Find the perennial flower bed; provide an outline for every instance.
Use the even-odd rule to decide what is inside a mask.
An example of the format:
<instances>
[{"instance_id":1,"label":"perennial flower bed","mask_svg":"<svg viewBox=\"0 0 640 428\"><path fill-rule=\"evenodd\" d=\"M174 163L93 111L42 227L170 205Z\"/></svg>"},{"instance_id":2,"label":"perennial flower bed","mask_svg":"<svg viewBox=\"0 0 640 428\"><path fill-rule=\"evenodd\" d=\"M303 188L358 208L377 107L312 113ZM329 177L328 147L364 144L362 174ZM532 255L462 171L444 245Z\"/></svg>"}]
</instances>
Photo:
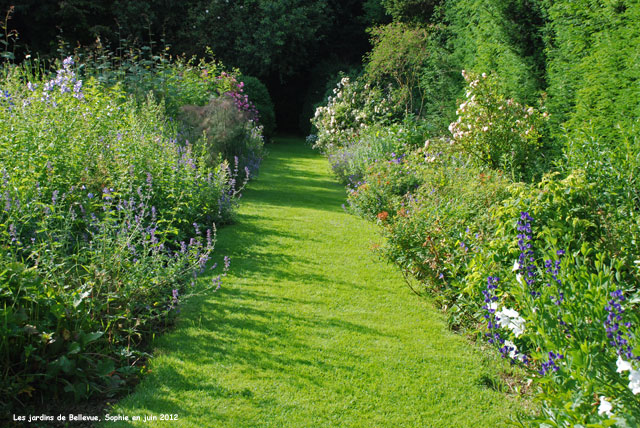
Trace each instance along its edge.
<instances>
[{"instance_id":1,"label":"perennial flower bed","mask_svg":"<svg viewBox=\"0 0 640 428\"><path fill-rule=\"evenodd\" d=\"M382 225L385 241L376 249L399 266L407 277L416 277L448 316L452 327L476 333L505 358L523 369L541 410L514 423L524 426L564 427L569 426L637 426L640 422L640 344L637 339L640 329L638 275L639 254L617 252L616 243L626 242L608 231L617 230L593 189L598 188L587 172L576 168L562 178L557 172L544 175L547 149L543 140L548 114L542 109L522 105L500 94L496 77L463 72L468 86L450 128L451 136L433 137L428 126L408 126L417 119L393 124L404 131L388 133L389 125L370 125L377 133L340 137L333 146L323 146L336 173L347 186L349 209ZM332 115L335 99L320 114ZM323 123L315 118L314 124L323 132ZM388 134L398 138L391 144L387 143ZM517 180L534 181L530 185Z\"/></svg>"},{"instance_id":2,"label":"perennial flower bed","mask_svg":"<svg viewBox=\"0 0 640 428\"><path fill-rule=\"evenodd\" d=\"M0 82L3 96L0 106L0 286L0 354L2 361L0 411L53 399L76 400L114 395L134 382L146 357L145 345L175 318L180 300L195 292L196 279L205 272L214 248L216 225L230 221L241 189L251 173L248 167L238 170L239 162L257 166L256 159L205 159L202 141L179 141L178 124L150 94L143 100L130 96L119 82L103 83L90 73L81 78L73 58L65 58L52 78L27 67L5 67ZM229 97L230 85L240 90L242 85L230 74L213 80L220 90L209 91L207 97ZM203 289L217 289L231 262L226 257L220 271ZM254 114L245 126L258 128L251 143L261 149L260 127ZM244 97L236 108L246 110L251 104ZM209 81L206 74L198 72L204 81ZM259 159L260 153L250 152Z\"/></svg>"}]
</instances>

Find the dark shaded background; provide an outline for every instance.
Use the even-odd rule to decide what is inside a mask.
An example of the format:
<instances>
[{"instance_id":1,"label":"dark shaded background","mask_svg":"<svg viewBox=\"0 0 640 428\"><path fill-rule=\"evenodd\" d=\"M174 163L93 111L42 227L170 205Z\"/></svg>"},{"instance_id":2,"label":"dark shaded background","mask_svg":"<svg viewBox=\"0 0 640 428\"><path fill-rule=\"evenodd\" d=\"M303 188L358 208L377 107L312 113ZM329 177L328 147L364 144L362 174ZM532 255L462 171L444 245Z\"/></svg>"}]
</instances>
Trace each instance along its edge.
<instances>
[{"instance_id":1,"label":"dark shaded background","mask_svg":"<svg viewBox=\"0 0 640 428\"><path fill-rule=\"evenodd\" d=\"M312 85L311 76L325 82L340 70L358 67L365 52L370 48L366 28L387 20L379 0L317 0L311 1L283 0L165 0L156 1L94 0L27 0L11 1L1 0L0 7L3 17L11 5L15 7L7 26L20 34L17 42L9 46L18 61L28 54L47 59L59 57L79 46L90 47L99 43L113 50L127 46L149 46L154 53L168 46L171 54L204 56L208 46L227 67L239 67L244 74L256 76L267 85L275 105L279 131L298 132L307 125L310 106L322 98L326 88L322 85Z\"/></svg>"}]
</instances>

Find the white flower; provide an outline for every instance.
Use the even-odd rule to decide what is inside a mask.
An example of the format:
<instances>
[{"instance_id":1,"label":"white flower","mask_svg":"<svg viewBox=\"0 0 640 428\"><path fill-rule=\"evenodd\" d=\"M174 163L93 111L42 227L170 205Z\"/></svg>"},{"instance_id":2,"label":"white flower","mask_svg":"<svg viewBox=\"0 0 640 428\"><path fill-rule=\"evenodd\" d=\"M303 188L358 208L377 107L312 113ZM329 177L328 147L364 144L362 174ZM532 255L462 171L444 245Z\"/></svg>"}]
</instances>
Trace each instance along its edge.
<instances>
[{"instance_id":1,"label":"white flower","mask_svg":"<svg viewBox=\"0 0 640 428\"><path fill-rule=\"evenodd\" d=\"M520 266L517 259L516 261L515 259L514 264L512 270L514 272L520 269Z\"/></svg>"},{"instance_id":2,"label":"white flower","mask_svg":"<svg viewBox=\"0 0 640 428\"><path fill-rule=\"evenodd\" d=\"M498 305L497 302L491 302L487 304L487 308L494 311L497 310Z\"/></svg>"},{"instance_id":3,"label":"white flower","mask_svg":"<svg viewBox=\"0 0 640 428\"><path fill-rule=\"evenodd\" d=\"M524 355L519 353L516 345L512 342L508 340L505 340L504 345L505 346L511 348L509 351L509 357L515 360L519 360L523 362L525 361L525 357Z\"/></svg>"},{"instance_id":4,"label":"white flower","mask_svg":"<svg viewBox=\"0 0 640 428\"><path fill-rule=\"evenodd\" d=\"M508 340L505 340L504 345L512 349L509 350L509 357L513 359L515 359L517 354L517 349L516 345L512 342Z\"/></svg>"},{"instance_id":5,"label":"white flower","mask_svg":"<svg viewBox=\"0 0 640 428\"><path fill-rule=\"evenodd\" d=\"M498 323L501 327L507 328L513 331L514 335L518 337L524 332L525 322L523 318L519 314L516 310L505 308L503 310L496 312L496 316L499 318Z\"/></svg>"},{"instance_id":6,"label":"white flower","mask_svg":"<svg viewBox=\"0 0 640 428\"><path fill-rule=\"evenodd\" d=\"M616 361L617 369L617 373L621 373L625 371L629 371L633 370L632 366L630 362L624 361L619 355L617 362Z\"/></svg>"},{"instance_id":7,"label":"white flower","mask_svg":"<svg viewBox=\"0 0 640 428\"><path fill-rule=\"evenodd\" d=\"M632 391L633 394L637 394L640 393L640 370L631 370L629 376L629 387Z\"/></svg>"},{"instance_id":8,"label":"white flower","mask_svg":"<svg viewBox=\"0 0 640 428\"><path fill-rule=\"evenodd\" d=\"M640 370L634 369L630 362L625 361L619 356L616 362L617 368L617 373L622 373L629 370L629 387L632 391L634 395L640 393Z\"/></svg>"},{"instance_id":9,"label":"white flower","mask_svg":"<svg viewBox=\"0 0 640 428\"><path fill-rule=\"evenodd\" d=\"M516 279L518 283L522 285L523 283L522 279L522 275L519 273L517 274L516 275Z\"/></svg>"},{"instance_id":10,"label":"white flower","mask_svg":"<svg viewBox=\"0 0 640 428\"><path fill-rule=\"evenodd\" d=\"M613 407L611 403L607 401L605 397L600 397L600 404L598 408L598 414L601 415L605 415L609 417L613 416L611 411Z\"/></svg>"}]
</instances>

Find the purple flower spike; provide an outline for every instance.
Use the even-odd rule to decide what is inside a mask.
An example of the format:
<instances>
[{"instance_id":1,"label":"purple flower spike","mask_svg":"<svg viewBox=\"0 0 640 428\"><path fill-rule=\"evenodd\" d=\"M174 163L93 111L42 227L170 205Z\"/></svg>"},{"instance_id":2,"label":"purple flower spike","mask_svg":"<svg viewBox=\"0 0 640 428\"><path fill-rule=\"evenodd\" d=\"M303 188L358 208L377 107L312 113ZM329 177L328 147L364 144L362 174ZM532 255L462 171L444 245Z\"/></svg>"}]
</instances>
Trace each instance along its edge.
<instances>
[{"instance_id":1,"label":"purple flower spike","mask_svg":"<svg viewBox=\"0 0 640 428\"><path fill-rule=\"evenodd\" d=\"M605 306L605 310L608 312L607 317L604 322L607 336L610 340L609 344L615 348L619 356L624 356L630 359L640 359L640 357L635 356L632 351L634 347L631 345L632 334L630 331L631 324L623 320L624 309L621 304L625 299L622 290L616 290L610 293L612 299L608 301L608 305Z\"/></svg>"}]
</instances>

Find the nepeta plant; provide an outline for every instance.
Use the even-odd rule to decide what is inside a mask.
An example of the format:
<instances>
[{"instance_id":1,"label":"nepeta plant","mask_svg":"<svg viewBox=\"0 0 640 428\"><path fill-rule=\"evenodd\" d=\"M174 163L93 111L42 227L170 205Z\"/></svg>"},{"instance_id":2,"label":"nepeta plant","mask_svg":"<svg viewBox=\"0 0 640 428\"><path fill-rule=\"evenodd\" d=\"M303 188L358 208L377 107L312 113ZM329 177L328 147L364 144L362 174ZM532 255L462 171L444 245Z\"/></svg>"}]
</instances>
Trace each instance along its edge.
<instances>
[{"instance_id":1,"label":"nepeta plant","mask_svg":"<svg viewBox=\"0 0 640 428\"><path fill-rule=\"evenodd\" d=\"M227 257L221 272L208 284L197 287L197 279L206 271L215 243L215 224L228 221L250 174L249 167L241 171L236 157L233 168L226 162L209 163L188 144L180 144L161 104L150 98L141 103L124 93L119 85L107 86L90 77L80 81L73 58L66 58L52 77L37 78L17 67L4 69L0 84L0 174L0 320L0 358L7 363L0 377L0 412L12 405L50 397L83 399L92 396L109 396L124 388L141 370L138 363L146 357L144 348L157 332L171 325L181 301L196 292L217 289L231 264Z\"/></svg>"}]
</instances>

